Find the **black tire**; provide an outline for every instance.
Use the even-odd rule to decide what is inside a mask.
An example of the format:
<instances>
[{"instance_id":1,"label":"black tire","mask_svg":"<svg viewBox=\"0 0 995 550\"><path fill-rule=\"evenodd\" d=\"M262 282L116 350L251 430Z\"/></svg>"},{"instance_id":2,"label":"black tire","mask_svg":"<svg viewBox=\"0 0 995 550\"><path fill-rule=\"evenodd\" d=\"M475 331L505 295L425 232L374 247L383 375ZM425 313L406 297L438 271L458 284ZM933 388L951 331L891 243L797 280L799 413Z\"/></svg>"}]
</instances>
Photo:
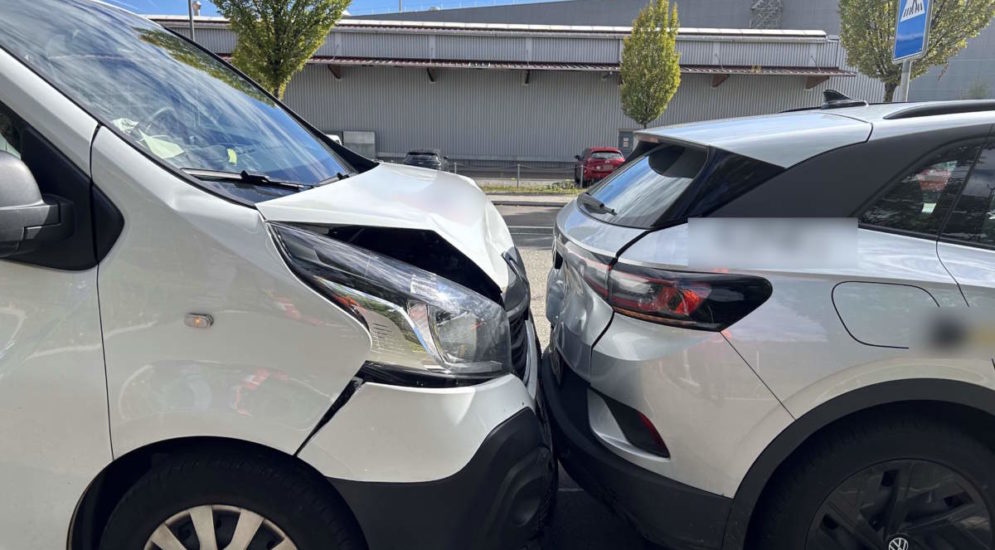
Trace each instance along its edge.
<instances>
[{"instance_id":1,"label":"black tire","mask_svg":"<svg viewBox=\"0 0 995 550\"><path fill-rule=\"evenodd\" d=\"M264 454L247 451L216 450L212 452L182 454L168 458L145 474L126 492L109 517L100 542L100 550L143 550L152 533L169 518L194 507L219 504L250 510L276 525L295 545L298 550L363 550L366 546L360 530L342 500L322 484L328 481L289 460L276 460ZM228 517L215 516L216 528L220 531ZM176 527L174 531L182 531L184 527Z\"/></svg>"},{"instance_id":2,"label":"black tire","mask_svg":"<svg viewBox=\"0 0 995 550\"><path fill-rule=\"evenodd\" d=\"M993 548L991 522L995 501L995 452L956 424L910 415L890 415L873 419L864 419L834 428L808 445L774 481L757 513L756 530L749 546L754 549L787 550L886 548L895 538L904 538L890 547L912 550ZM975 507L987 516L987 527L976 531L971 528L967 536L981 542L977 545L964 542L963 533L945 531L939 538L927 539L924 529L926 518L939 517L941 510L924 514L911 508L938 502L960 508L959 513L970 512ZM946 498L932 499L920 487L930 487L938 492L944 489L924 481L935 476L949 487L965 491L947 502ZM860 531L863 541L854 544L851 533Z\"/></svg>"}]
</instances>

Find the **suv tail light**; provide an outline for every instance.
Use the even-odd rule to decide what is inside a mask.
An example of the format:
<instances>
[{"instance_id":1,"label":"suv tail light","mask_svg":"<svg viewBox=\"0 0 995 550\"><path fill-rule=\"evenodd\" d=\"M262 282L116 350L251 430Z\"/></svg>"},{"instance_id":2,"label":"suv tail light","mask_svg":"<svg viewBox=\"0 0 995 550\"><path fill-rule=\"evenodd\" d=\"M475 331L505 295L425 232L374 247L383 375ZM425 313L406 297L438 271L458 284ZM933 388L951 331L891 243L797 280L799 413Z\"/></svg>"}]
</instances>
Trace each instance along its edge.
<instances>
[{"instance_id":1,"label":"suv tail light","mask_svg":"<svg viewBox=\"0 0 995 550\"><path fill-rule=\"evenodd\" d=\"M609 295L608 300L614 310L620 314L652 322L701 330L720 331L741 319L765 302L771 296L772 288L768 281L760 277L744 275L680 272L655 269L616 263L610 269L608 280Z\"/></svg>"}]
</instances>

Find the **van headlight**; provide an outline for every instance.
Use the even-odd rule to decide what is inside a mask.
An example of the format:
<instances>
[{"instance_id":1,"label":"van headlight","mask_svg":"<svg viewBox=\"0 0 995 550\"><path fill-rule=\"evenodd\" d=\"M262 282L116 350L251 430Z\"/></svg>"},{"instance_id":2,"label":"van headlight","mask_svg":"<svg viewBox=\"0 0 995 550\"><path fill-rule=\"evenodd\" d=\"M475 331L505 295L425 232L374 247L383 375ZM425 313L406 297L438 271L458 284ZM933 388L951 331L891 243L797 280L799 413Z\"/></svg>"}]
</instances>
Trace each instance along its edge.
<instances>
[{"instance_id":1,"label":"van headlight","mask_svg":"<svg viewBox=\"0 0 995 550\"><path fill-rule=\"evenodd\" d=\"M509 322L502 306L457 283L398 260L299 228L281 224L270 224L278 245L292 269L322 293L361 321L369 331L372 341L371 352L364 367L388 375L410 375L455 381L491 378L507 372L511 363Z\"/></svg>"}]
</instances>

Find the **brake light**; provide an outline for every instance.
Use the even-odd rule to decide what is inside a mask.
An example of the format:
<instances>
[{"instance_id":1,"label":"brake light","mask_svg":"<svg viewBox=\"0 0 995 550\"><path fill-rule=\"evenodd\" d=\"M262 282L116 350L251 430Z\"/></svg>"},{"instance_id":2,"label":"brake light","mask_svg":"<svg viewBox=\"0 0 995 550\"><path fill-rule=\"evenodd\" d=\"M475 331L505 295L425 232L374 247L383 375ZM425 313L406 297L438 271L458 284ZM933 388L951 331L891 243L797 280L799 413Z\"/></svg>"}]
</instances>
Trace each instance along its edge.
<instances>
[{"instance_id":1,"label":"brake light","mask_svg":"<svg viewBox=\"0 0 995 550\"><path fill-rule=\"evenodd\" d=\"M567 272L569 277L572 270L582 279L584 283L603 299L607 299L609 292L608 285L609 259L595 254L569 242L564 245L564 260L570 268Z\"/></svg>"},{"instance_id":2,"label":"brake light","mask_svg":"<svg viewBox=\"0 0 995 550\"><path fill-rule=\"evenodd\" d=\"M768 281L760 277L743 275L679 272L649 268L617 263L610 268L608 301L617 313L652 322L701 330L720 331L741 319L754 310L770 297L772 288Z\"/></svg>"}]
</instances>

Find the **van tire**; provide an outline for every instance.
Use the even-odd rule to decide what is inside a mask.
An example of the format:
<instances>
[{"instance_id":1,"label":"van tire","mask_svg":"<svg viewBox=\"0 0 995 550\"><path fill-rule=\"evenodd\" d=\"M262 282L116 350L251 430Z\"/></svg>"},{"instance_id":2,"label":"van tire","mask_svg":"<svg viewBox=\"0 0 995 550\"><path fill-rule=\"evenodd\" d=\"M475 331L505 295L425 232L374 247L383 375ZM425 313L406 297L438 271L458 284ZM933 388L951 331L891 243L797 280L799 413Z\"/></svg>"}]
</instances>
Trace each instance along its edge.
<instances>
[{"instance_id":1,"label":"van tire","mask_svg":"<svg viewBox=\"0 0 995 550\"><path fill-rule=\"evenodd\" d=\"M754 515L756 529L747 548L770 550L805 550L810 539L843 527L824 514L826 500L844 483L864 479L875 482L881 474L878 490L886 490L900 482L889 484L885 480L896 479L888 469L894 464L897 472L910 462L916 477L936 467L945 468L960 478L966 486L971 486L979 504L986 508L990 523L995 505L995 451L955 424L907 414L862 419L831 428L793 457L783 472L779 472ZM913 538L901 530L884 527L879 519L887 517L886 513L870 518L861 517L862 524L880 525L880 544L885 545L896 537ZM918 547L913 539L910 549Z\"/></svg>"},{"instance_id":2,"label":"van tire","mask_svg":"<svg viewBox=\"0 0 995 550\"><path fill-rule=\"evenodd\" d=\"M360 530L345 504L331 489L326 480L290 459L277 460L261 452L220 450L212 452L182 454L170 457L147 472L126 492L109 517L100 542L100 550L142 550L154 531L168 519L198 506L221 505L245 509L260 515L277 527L292 541L298 550L364 550L366 546Z\"/></svg>"}]
</instances>

